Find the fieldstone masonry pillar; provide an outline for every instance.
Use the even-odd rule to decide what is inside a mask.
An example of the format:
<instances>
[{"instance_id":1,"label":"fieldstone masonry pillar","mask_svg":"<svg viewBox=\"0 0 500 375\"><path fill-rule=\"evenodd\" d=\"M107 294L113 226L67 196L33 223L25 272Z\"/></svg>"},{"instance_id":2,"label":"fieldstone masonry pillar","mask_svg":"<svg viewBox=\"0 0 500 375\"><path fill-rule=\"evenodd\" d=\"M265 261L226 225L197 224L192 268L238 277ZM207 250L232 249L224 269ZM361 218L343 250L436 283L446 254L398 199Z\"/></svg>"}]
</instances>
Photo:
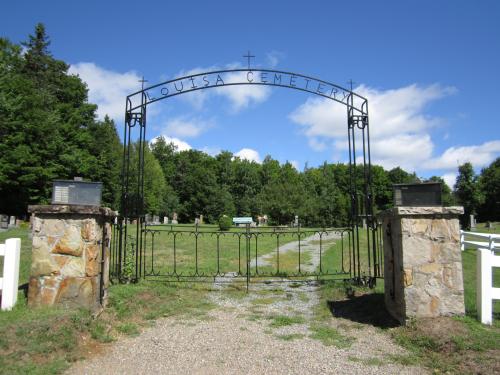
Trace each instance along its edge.
<instances>
[{"instance_id":1,"label":"fieldstone masonry pillar","mask_svg":"<svg viewBox=\"0 0 500 375\"><path fill-rule=\"evenodd\" d=\"M410 318L462 315L465 313L462 267L460 244L460 230L458 216L463 214L463 207L395 207L380 214L383 224L383 230L385 278L385 301L386 307L390 314L403 324Z\"/></svg>"},{"instance_id":2,"label":"fieldstone masonry pillar","mask_svg":"<svg viewBox=\"0 0 500 375\"><path fill-rule=\"evenodd\" d=\"M28 306L41 306L60 305L68 307L83 307L95 310L105 305L107 301L107 289L109 282L109 246L111 239L111 224L117 213L108 208L96 206L62 205L41 205L37 206L29 206L28 210L33 214L32 233L32 260L28 296Z\"/></svg>"}]
</instances>

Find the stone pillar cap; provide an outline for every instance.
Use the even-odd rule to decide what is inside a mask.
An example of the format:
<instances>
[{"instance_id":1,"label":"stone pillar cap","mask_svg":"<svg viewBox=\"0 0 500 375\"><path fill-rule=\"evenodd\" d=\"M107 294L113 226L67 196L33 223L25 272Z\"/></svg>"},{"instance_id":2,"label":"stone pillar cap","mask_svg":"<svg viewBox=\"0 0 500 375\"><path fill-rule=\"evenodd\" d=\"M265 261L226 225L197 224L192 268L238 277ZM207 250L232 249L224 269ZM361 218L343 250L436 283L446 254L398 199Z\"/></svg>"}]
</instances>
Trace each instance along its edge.
<instances>
[{"instance_id":1,"label":"stone pillar cap","mask_svg":"<svg viewBox=\"0 0 500 375\"><path fill-rule=\"evenodd\" d=\"M429 216L438 215L455 216L464 214L464 208L461 206L451 206L447 207L435 206L398 206L386 210L379 213L378 216L382 217L391 216L424 216L431 215Z\"/></svg>"},{"instance_id":2,"label":"stone pillar cap","mask_svg":"<svg viewBox=\"0 0 500 375\"><path fill-rule=\"evenodd\" d=\"M96 206L82 205L64 205L55 204L51 205L28 205L28 213L59 214L76 214L97 215L101 216L114 217L118 216L118 213L107 207Z\"/></svg>"}]
</instances>

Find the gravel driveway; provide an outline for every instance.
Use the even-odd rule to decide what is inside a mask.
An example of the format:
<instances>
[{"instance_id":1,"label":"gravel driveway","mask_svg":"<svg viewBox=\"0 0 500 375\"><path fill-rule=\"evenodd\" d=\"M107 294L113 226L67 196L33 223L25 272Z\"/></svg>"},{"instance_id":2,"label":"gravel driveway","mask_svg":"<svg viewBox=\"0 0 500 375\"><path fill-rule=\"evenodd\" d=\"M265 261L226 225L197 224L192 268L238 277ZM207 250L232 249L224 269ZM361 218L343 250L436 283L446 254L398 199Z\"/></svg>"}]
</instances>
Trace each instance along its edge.
<instances>
[{"instance_id":1,"label":"gravel driveway","mask_svg":"<svg viewBox=\"0 0 500 375\"><path fill-rule=\"evenodd\" d=\"M242 298L233 299L221 288L211 293L209 298L218 305L204 319L167 318L156 321L154 326L145 330L137 337L120 339L101 354L91 359L76 363L66 374L264 374L419 374L426 373L424 369L393 364L388 361L388 355L404 354L404 350L394 344L386 333L377 328L339 318L332 318L329 324L353 343L347 347L326 346L323 342L311 337L311 328L314 318L311 312L318 301L316 286L308 283L297 287L285 284L252 286L252 292ZM284 325L272 324L277 316L301 317L296 323Z\"/></svg>"}]
</instances>

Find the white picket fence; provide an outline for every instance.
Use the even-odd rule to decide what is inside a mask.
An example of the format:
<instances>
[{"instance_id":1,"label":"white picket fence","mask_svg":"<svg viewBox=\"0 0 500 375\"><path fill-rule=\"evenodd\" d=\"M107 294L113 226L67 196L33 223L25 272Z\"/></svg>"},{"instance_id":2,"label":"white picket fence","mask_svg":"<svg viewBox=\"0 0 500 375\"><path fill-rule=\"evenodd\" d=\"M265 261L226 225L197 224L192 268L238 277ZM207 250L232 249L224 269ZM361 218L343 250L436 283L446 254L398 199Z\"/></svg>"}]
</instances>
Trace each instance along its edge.
<instances>
[{"instance_id":1,"label":"white picket fence","mask_svg":"<svg viewBox=\"0 0 500 375\"><path fill-rule=\"evenodd\" d=\"M493 300L500 300L500 288L493 288L493 267L500 267L500 256L495 255L495 251L500 251L500 235L494 234L460 231L461 251L465 250L465 247L477 249L476 297L478 314L481 322L484 324L492 324L492 319ZM476 241L476 239L481 240L483 241Z\"/></svg>"},{"instance_id":2,"label":"white picket fence","mask_svg":"<svg viewBox=\"0 0 500 375\"><path fill-rule=\"evenodd\" d=\"M2 290L1 306L1 310L10 310L15 304L17 300L19 276L20 253L21 243L21 239L19 238L6 239L5 244L0 244L0 256L4 256L3 272L3 276L0 280L0 290Z\"/></svg>"}]
</instances>

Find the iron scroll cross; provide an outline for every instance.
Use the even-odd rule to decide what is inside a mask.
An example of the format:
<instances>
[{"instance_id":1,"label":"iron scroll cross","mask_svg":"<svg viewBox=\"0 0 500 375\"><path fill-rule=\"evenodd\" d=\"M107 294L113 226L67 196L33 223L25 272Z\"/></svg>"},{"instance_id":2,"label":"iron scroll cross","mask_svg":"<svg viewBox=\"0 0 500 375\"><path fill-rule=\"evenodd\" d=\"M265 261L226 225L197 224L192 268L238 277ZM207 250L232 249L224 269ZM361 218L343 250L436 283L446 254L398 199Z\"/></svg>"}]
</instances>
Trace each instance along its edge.
<instances>
[{"instance_id":1,"label":"iron scroll cross","mask_svg":"<svg viewBox=\"0 0 500 375\"><path fill-rule=\"evenodd\" d=\"M248 70L250 70L250 62L251 58L255 58L255 56L250 54L250 51L247 51L247 55L242 56L245 58L247 58Z\"/></svg>"}]
</instances>

